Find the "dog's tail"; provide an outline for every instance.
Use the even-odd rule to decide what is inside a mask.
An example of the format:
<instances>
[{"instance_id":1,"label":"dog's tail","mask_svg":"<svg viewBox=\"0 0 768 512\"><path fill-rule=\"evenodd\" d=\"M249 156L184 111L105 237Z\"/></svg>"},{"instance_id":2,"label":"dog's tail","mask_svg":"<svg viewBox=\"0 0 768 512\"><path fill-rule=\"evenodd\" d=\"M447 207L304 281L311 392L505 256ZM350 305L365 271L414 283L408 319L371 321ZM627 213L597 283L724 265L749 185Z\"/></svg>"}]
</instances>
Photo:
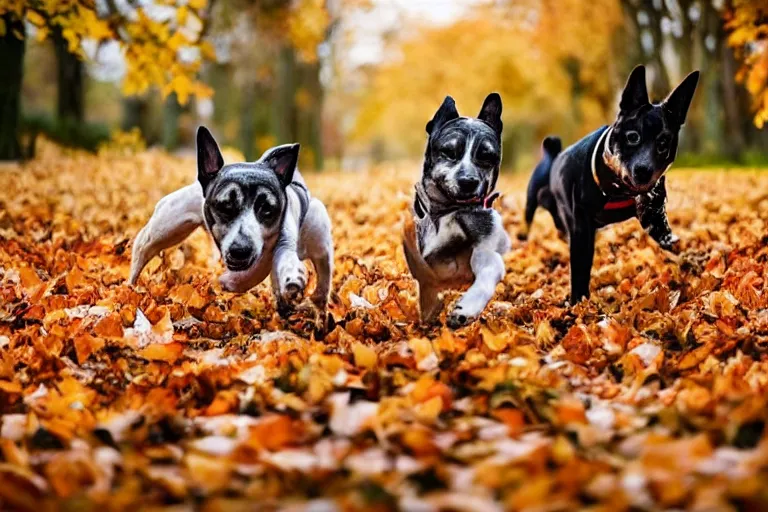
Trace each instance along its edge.
<instances>
[{"instance_id":1,"label":"dog's tail","mask_svg":"<svg viewBox=\"0 0 768 512\"><path fill-rule=\"evenodd\" d=\"M539 195L541 191L549 185L549 176L554 160L562 150L562 142L560 138L555 136L547 136L542 143L542 158L535 168L532 175L528 186L525 213L525 225L518 234L518 238L522 240L527 239L528 233L536 210L539 205Z\"/></svg>"},{"instance_id":2,"label":"dog's tail","mask_svg":"<svg viewBox=\"0 0 768 512\"><path fill-rule=\"evenodd\" d=\"M548 136L543 140L542 144L542 148L545 153L551 158L549 159L554 159L562 150L562 142L560 138L556 136Z\"/></svg>"}]
</instances>

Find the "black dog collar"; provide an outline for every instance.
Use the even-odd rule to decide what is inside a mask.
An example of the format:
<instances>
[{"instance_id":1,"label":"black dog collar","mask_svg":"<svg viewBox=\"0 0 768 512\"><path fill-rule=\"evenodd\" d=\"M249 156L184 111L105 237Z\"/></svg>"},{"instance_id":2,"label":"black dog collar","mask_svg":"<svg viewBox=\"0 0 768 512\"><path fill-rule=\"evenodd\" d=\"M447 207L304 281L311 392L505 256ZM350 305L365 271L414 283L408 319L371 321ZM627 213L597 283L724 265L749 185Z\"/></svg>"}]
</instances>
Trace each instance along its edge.
<instances>
[{"instance_id":1,"label":"black dog collar","mask_svg":"<svg viewBox=\"0 0 768 512\"><path fill-rule=\"evenodd\" d=\"M497 191L493 192L483 197L478 197L467 201L459 202L447 205L437 205L430 201L422 184L420 182L415 185L414 212L419 219L424 219L428 214L432 217L439 217L463 209L482 207L484 209L488 209L492 208L494 202L501 194Z\"/></svg>"}]
</instances>

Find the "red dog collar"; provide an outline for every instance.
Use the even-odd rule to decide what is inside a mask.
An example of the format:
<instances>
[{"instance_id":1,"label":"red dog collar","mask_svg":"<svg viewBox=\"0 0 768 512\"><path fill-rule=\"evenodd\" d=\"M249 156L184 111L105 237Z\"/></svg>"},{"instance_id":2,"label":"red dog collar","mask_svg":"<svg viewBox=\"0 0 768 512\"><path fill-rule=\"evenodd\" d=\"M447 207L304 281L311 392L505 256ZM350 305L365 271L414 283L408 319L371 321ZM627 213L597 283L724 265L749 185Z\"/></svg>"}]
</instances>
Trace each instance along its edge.
<instances>
[{"instance_id":1,"label":"red dog collar","mask_svg":"<svg viewBox=\"0 0 768 512\"><path fill-rule=\"evenodd\" d=\"M631 198L630 199L611 201L607 202L604 206L604 210L614 210L626 208L631 206L635 206L635 200Z\"/></svg>"}]
</instances>

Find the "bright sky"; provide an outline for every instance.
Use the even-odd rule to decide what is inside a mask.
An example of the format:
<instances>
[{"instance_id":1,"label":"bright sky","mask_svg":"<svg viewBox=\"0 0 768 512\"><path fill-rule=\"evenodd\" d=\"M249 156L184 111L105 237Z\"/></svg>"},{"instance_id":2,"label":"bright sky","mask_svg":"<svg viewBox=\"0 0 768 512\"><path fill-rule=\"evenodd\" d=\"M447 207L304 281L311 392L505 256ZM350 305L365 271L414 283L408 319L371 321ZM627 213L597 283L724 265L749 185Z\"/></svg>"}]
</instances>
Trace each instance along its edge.
<instances>
[{"instance_id":1,"label":"bright sky","mask_svg":"<svg viewBox=\"0 0 768 512\"><path fill-rule=\"evenodd\" d=\"M347 66L355 68L361 65L375 63L382 60L384 51L383 36L389 31L396 31L401 23L406 20L418 20L420 25L436 25L452 23L475 5L486 3L494 0L372 0L374 8L366 12L357 12L344 16L344 22L352 37L351 44L345 49ZM84 46L87 54L97 61L89 70L98 80L111 81L120 80L125 72L125 65L118 46L115 42L103 45L96 51L97 47L86 42Z\"/></svg>"},{"instance_id":2,"label":"bright sky","mask_svg":"<svg viewBox=\"0 0 768 512\"><path fill-rule=\"evenodd\" d=\"M396 30L400 22L406 19L418 19L422 24L435 25L450 23L459 18L474 5L481 3L487 3L487 0L373 0L374 8L364 13L357 13L348 17L345 22L350 30L354 41L347 54L348 64L352 67L380 61L383 55L383 42L382 37L387 31Z\"/></svg>"}]
</instances>

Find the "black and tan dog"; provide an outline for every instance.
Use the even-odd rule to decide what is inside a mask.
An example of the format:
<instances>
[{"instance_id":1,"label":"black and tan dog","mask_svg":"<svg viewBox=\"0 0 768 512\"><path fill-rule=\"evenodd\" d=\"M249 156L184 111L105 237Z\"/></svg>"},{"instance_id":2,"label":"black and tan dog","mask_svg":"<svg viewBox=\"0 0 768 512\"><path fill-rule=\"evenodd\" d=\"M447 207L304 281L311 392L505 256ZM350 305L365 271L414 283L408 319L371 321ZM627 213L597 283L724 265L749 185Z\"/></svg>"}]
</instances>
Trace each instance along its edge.
<instances>
[{"instance_id":1,"label":"black and tan dog","mask_svg":"<svg viewBox=\"0 0 768 512\"><path fill-rule=\"evenodd\" d=\"M439 295L441 291L466 285L471 286L448 314L447 324L454 329L478 318L492 297L505 269L502 255L509 250L510 242L502 224L501 216L491 206L498 193L493 192L497 181L501 159L502 105L500 96L494 92L487 97L477 118L460 117L452 97L447 97L426 128L429 135L421 179L417 184L412 216L405 221L404 250L409 269L419 285L421 316L423 321L432 321L439 314L442 304Z\"/></svg>"},{"instance_id":2,"label":"black and tan dog","mask_svg":"<svg viewBox=\"0 0 768 512\"><path fill-rule=\"evenodd\" d=\"M561 141L555 137L547 137L543 143L543 159L535 170L529 185L525 216L526 230L519 236L524 239L538 205L550 212L559 231L569 238L571 264L571 300L573 304L589 296L590 273L593 262L595 236L596 230L610 224L637 217L643 227L662 248L671 251L676 250L678 239L671 231L666 214L666 192L664 175L676 157L679 133L683 125L698 82L699 71L692 72L662 103L651 103L647 93L644 66L638 66L632 72L621 96L619 113L614 124L599 129L561 152Z\"/></svg>"}]
</instances>

